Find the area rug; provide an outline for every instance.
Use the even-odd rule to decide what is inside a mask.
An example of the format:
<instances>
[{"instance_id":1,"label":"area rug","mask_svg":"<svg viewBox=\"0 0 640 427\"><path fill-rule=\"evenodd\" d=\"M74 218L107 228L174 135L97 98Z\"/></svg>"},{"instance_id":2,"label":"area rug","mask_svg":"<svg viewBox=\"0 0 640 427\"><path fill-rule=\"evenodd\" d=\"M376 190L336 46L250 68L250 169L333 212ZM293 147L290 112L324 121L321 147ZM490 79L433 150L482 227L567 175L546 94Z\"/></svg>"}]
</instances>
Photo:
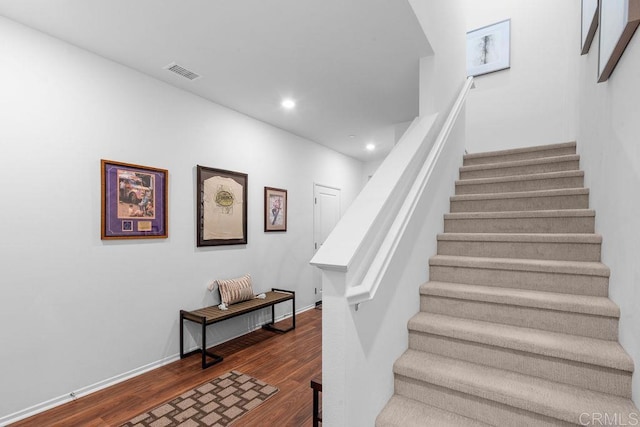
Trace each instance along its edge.
<instances>
[{"instance_id":1,"label":"area rug","mask_svg":"<svg viewBox=\"0 0 640 427\"><path fill-rule=\"evenodd\" d=\"M135 417L122 426L127 427L156 427L179 426L183 427L200 426L212 426L217 427L230 425L246 413L255 408L277 393L278 388L237 371L231 371L211 381L201 385L149 411Z\"/></svg>"}]
</instances>

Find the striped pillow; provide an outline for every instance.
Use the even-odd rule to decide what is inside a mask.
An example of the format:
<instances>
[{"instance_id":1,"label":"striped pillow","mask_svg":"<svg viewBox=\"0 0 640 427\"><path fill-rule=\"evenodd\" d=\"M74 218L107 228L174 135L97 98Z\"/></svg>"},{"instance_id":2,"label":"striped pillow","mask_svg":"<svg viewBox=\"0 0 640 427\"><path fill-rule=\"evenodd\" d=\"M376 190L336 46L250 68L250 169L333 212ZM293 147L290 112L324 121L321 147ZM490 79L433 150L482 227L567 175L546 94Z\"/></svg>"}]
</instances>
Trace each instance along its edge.
<instances>
[{"instance_id":1,"label":"striped pillow","mask_svg":"<svg viewBox=\"0 0 640 427\"><path fill-rule=\"evenodd\" d=\"M254 298L254 293L252 287L251 275L247 274L239 278L225 280L217 279L221 298L221 302L227 306Z\"/></svg>"}]
</instances>

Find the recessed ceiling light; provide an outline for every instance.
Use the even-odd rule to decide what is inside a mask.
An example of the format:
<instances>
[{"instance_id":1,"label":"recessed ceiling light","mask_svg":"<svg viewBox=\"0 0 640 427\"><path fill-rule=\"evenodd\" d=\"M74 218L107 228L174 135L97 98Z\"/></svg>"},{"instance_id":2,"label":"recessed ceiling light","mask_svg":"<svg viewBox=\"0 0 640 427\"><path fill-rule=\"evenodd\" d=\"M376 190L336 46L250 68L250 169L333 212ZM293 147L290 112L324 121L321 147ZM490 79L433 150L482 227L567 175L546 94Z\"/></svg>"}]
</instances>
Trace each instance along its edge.
<instances>
[{"instance_id":1,"label":"recessed ceiling light","mask_svg":"<svg viewBox=\"0 0 640 427\"><path fill-rule=\"evenodd\" d=\"M375 144L371 143L367 144L365 148L366 148L366 150L370 151L374 151L375 149Z\"/></svg>"},{"instance_id":2,"label":"recessed ceiling light","mask_svg":"<svg viewBox=\"0 0 640 427\"><path fill-rule=\"evenodd\" d=\"M296 104L294 100L287 98L289 99L285 99L281 102L281 106L286 109L289 110L295 108Z\"/></svg>"}]
</instances>

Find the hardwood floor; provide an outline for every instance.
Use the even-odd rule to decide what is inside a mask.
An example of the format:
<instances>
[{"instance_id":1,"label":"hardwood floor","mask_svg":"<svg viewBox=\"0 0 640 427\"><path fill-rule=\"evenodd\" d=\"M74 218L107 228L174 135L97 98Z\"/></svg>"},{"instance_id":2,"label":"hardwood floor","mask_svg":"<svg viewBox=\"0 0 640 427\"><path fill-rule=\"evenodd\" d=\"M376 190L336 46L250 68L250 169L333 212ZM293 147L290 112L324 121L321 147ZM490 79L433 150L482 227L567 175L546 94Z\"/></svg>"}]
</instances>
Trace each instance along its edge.
<instances>
[{"instance_id":1,"label":"hardwood floor","mask_svg":"<svg viewBox=\"0 0 640 427\"><path fill-rule=\"evenodd\" d=\"M312 391L309 380L321 373L321 310L312 309L296 316L296 329L283 335L264 330L259 330L215 347L213 351L225 357L223 362L202 371L200 364L202 360L198 354L178 361L16 423L11 426L74 426L91 427L118 426L139 414L155 407L200 384L211 380L231 370L237 370L279 387L279 392L264 404L242 417L234 426L312 426ZM285 326L291 320L284 320L279 326Z\"/></svg>"}]
</instances>

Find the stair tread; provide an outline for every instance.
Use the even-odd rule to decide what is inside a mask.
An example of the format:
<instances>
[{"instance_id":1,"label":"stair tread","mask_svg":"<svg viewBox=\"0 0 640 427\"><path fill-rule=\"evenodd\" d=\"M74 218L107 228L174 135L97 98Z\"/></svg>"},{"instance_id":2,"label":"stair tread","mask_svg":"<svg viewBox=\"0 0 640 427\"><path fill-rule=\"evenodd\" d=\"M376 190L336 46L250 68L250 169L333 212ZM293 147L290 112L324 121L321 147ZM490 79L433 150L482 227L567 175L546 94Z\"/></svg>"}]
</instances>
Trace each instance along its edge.
<instances>
[{"instance_id":1,"label":"stair tread","mask_svg":"<svg viewBox=\"0 0 640 427\"><path fill-rule=\"evenodd\" d=\"M595 211L590 209L558 209L554 210L513 211L495 212L470 212L448 213L444 215L445 219L493 219L516 218L551 218L560 217L564 218L569 217L595 217Z\"/></svg>"},{"instance_id":2,"label":"stair tread","mask_svg":"<svg viewBox=\"0 0 640 427\"><path fill-rule=\"evenodd\" d=\"M618 342L515 326L454 317L439 314L420 312L409 321L409 330L437 335L530 353L600 366L625 371L630 373L634 371L634 363Z\"/></svg>"},{"instance_id":3,"label":"stair tread","mask_svg":"<svg viewBox=\"0 0 640 427\"><path fill-rule=\"evenodd\" d=\"M619 317L619 307L608 298L595 296L577 295L498 287L473 285L430 281L420 286L420 295L430 295L469 300L537 308L551 310L587 314L598 316Z\"/></svg>"},{"instance_id":4,"label":"stair tread","mask_svg":"<svg viewBox=\"0 0 640 427\"><path fill-rule=\"evenodd\" d=\"M569 171L551 172L537 173L521 175L515 175L484 178L461 179L455 181L455 185L459 186L462 185L477 185L498 183L513 182L528 181L574 177L584 177L584 172L580 170L571 170Z\"/></svg>"},{"instance_id":5,"label":"stair tread","mask_svg":"<svg viewBox=\"0 0 640 427\"><path fill-rule=\"evenodd\" d=\"M394 374L412 378L496 402L572 423L576 423L582 413L609 413L622 414L639 413L631 400L517 373L475 364L409 349L394 363Z\"/></svg>"},{"instance_id":6,"label":"stair tread","mask_svg":"<svg viewBox=\"0 0 640 427\"><path fill-rule=\"evenodd\" d=\"M545 164L556 163L571 161L579 161L580 156L576 154L565 155L522 160L509 161L477 165L461 166L460 171L461 173L465 172L474 171L498 169Z\"/></svg>"},{"instance_id":7,"label":"stair tread","mask_svg":"<svg viewBox=\"0 0 640 427\"><path fill-rule=\"evenodd\" d=\"M450 232L446 233L438 234L437 241L476 241L499 242L516 242L539 243L579 243L600 244L602 241L602 236L594 233L453 233Z\"/></svg>"},{"instance_id":8,"label":"stair tread","mask_svg":"<svg viewBox=\"0 0 640 427\"><path fill-rule=\"evenodd\" d=\"M447 266L494 269L517 271L546 272L551 273L588 275L606 277L610 277L610 270L605 264L598 262L545 260L531 259L504 258L472 257L448 255L436 255L430 258L429 263L432 266Z\"/></svg>"},{"instance_id":9,"label":"stair tread","mask_svg":"<svg viewBox=\"0 0 640 427\"><path fill-rule=\"evenodd\" d=\"M376 427L418 427L431 426L454 427L489 427L489 425L460 415L437 408L399 395L393 395L376 420Z\"/></svg>"},{"instance_id":10,"label":"stair tread","mask_svg":"<svg viewBox=\"0 0 640 427\"><path fill-rule=\"evenodd\" d=\"M564 142L566 143L561 143L535 146L511 149L500 150L476 153L469 153L464 155L464 159L480 158L487 157L491 157L503 155L508 155L525 153L551 150L560 148L571 147L576 148L576 142Z\"/></svg>"},{"instance_id":11,"label":"stair tread","mask_svg":"<svg viewBox=\"0 0 640 427\"><path fill-rule=\"evenodd\" d=\"M580 195L589 195L589 188L570 188L568 189L561 189L541 190L517 192L489 193L475 194L455 195L450 197L450 201L454 202L457 201L485 200L505 199L522 198L547 197L560 197Z\"/></svg>"}]
</instances>

